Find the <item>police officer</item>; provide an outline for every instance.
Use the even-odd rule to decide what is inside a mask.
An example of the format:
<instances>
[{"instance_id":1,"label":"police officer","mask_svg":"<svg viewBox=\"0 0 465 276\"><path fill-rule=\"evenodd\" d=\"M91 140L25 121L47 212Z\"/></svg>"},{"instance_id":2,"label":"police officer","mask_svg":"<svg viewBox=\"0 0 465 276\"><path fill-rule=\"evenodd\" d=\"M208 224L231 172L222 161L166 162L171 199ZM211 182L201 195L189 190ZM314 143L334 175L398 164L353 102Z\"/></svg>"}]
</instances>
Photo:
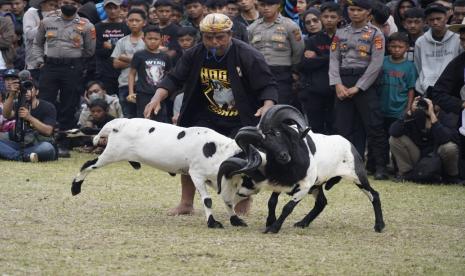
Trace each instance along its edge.
<instances>
[{"instance_id":1,"label":"police officer","mask_svg":"<svg viewBox=\"0 0 465 276\"><path fill-rule=\"evenodd\" d=\"M351 20L351 24L337 31L330 48L330 64L329 71L330 85L334 86L336 91L336 97L334 109L334 128L337 133L345 137L354 144L361 156L365 154L365 141L367 137L369 148L373 153L376 168L375 179L387 179L386 166L389 147L386 134L383 128L383 121L379 106L379 99L376 92L375 83L381 70L385 51L384 37L382 32L367 21L371 11L370 0L348 0L348 15Z\"/></svg>"},{"instance_id":2,"label":"police officer","mask_svg":"<svg viewBox=\"0 0 465 276\"><path fill-rule=\"evenodd\" d=\"M79 106L80 87L82 86L82 79L84 68L84 59L93 55L95 50L95 28L88 20L77 15L77 10L80 6L79 0L61 0L59 4L61 11L61 15L44 18L40 25L35 39L33 45L32 53L35 67L41 69L41 76L39 85L41 98L55 104L57 108L57 118L60 130L67 130L75 127L75 112ZM64 147L60 147L60 156L65 157L69 155ZM44 56L45 47L47 50L47 56ZM57 102L58 91L60 91L59 96L59 102Z\"/></svg>"},{"instance_id":3,"label":"police officer","mask_svg":"<svg viewBox=\"0 0 465 276\"><path fill-rule=\"evenodd\" d=\"M279 13L281 0L259 0L258 3L264 17L258 19L248 27L249 37L250 44L264 55L265 59L271 70L278 84L279 100L279 104L290 104L293 102L292 83L292 67L299 63L304 50L304 43L301 31L298 25L288 18L283 16Z\"/></svg>"}]
</instances>

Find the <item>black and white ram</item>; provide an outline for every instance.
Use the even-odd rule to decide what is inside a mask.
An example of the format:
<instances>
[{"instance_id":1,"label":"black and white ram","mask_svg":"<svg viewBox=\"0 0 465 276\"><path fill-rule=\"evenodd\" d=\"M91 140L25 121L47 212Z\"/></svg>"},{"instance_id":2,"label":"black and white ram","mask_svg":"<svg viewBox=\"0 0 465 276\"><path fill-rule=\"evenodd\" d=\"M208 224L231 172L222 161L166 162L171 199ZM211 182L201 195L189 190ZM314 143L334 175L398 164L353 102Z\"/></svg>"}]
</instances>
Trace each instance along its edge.
<instances>
[{"instance_id":1,"label":"black and white ram","mask_svg":"<svg viewBox=\"0 0 465 276\"><path fill-rule=\"evenodd\" d=\"M315 199L315 204L312 210L300 221L295 224L296 227L307 227L325 208L327 201L322 188L324 184L327 191L343 178L353 181L367 196L373 205L375 217L375 231L381 232L385 225L383 219L379 194L370 186L362 158L351 143L340 135L325 135L313 133L307 126L305 119L297 109L286 105L275 105L261 119L258 128L250 127L243 128L238 132L236 139L241 148L248 153L247 161L236 157L227 159L220 167L220 172L218 176L218 184L221 188L221 181L235 182L241 179L236 177L243 173L249 174L254 180L253 187L239 186L238 195L247 196L256 193L263 188L270 188L273 192L268 203L269 210L265 232L277 233L280 229L284 220L291 212L304 195L302 192L311 192ZM284 206L282 213L278 219L276 219L275 211L279 195L283 190L293 196L291 201ZM310 170L306 167L309 163L316 170ZM307 181L314 181L305 185L303 190L302 184ZM308 176L312 172L316 176ZM255 147L260 148L261 153Z\"/></svg>"},{"instance_id":2,"label":"black and white ram","mask_svg":"<svg viewBox=\"0 0 465 276\"><path fill-rule=\"evenodd\" d=\"M222 224L214 219L212 212L212 200L207 191L207 185L217 188L217 175L220 164L226 159L242 152L234 140L220 134L208 128L198 127L184 128L147 119L128 119L122 118L113 120L105 125L98 135L93 140L96 145L101 137L107 137L107 145L102 154L95 159L86 162L82 167L80 173L73 179L71 191L74 196L81 192L81 186L88 174L92 171L103 166L120 161L128 161L134 169L139 169L143 163L171 174L189 174L202 200L206 216L208 228L222 228ZM227 209L230 216L230 221L233 226L247 226L235 213L233 208L239 200L244 199L233 194L233 198L228 201Z\"/></svg>"}]
</instances>

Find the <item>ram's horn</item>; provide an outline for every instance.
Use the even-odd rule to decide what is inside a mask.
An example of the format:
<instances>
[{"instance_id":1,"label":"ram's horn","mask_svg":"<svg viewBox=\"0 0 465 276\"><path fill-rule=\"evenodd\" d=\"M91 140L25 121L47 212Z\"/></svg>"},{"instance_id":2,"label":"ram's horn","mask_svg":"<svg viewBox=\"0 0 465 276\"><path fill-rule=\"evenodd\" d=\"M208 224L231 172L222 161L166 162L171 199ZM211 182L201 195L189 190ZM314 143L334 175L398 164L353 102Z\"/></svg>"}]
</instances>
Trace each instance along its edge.
<instances>
[{"instance_id":1,"label":"ram's horn","mask_svg":"<svg viewBox=\"0 0 465 276\"><path fill-rule=\"evenodd\" d=\"M247 127L242 127L237 133L235 137L235 140L239 147L247 154L248 154L249 146L250 144L258 146L263 140L263 136L258 128L249 126Z\"/></svg>"},{"instance_id":2,"label":"ram's horn","mask_svg":"<svg viewBox=\"0 0 465 276\"><path fill-rule=\"evenodd\" d=\"M236 157L231 157L222 162L219 169L217 177L218 193L220 195L222 186L221 185L223 176L227 178L230 178L235 175L240 174L246 174L256 182L259 182L265 180L265 178L262 173L258 171L258 167L262 164L262 159L260 154L257 148L256 149L253 145L249 145L249 150L247 150L248 154L247 159L243 159Z\"/></svg>"},{"instance_id":3,"label":"ram's horn","mask_svg":"<svg viewBox=\"0 0 465 276\"><path fill-rule=\"evenodd\" d=\"M219 195L221 192L221 184L223 176L227 178L231 178L235 173L237 171L243 168L248 164L247 160L236 157L231 157L222 162L219 168L217 177L218 193Z\"/></svg>"},{"instance_id":4,"label":"ram's horn","mask_svg":"<svg viewBox=\"0 0 465 276\"><path fill-rule=\"evenodd\" d=\"M288 105L274 105L263 115L260 121L259 125L259 129L264 133L265 133L275 128L279 128L282 123L289 125L296 124L301 132L309 128L305 118L299 110L292 106Z\"/></svg>"},{"instance_id":5,"label":"ram's horn","mask_svg":"<svg viewBox=\"0 0 465 276\"><path fill-rule=\"evenodd\" d=\"M234 172L234 174L244 173L245 174L249 176L255 181L260 182L258 181L262 181L265 179L263 175L258 171L258 167L262 164L262 159L260 153L256 147L251 144L249 146L248 155L246 160L247 164L240 169Z\"/></svg>"}]
</instances>

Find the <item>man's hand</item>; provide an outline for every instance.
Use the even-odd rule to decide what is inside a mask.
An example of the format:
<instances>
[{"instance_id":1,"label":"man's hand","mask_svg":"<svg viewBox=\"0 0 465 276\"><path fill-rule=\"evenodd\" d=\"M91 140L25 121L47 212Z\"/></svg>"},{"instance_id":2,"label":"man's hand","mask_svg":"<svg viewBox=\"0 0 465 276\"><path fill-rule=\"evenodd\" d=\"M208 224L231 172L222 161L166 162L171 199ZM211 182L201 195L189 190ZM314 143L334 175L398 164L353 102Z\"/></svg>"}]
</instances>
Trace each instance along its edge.
<instances>
[{"instance_id":1,"label":"man's hand","mask_svg":"<svg viewBox=\"0 0 465 276\"><path fill-rule=\"evenodd\" d=\"M21 118L27 121L31 121L29 120L33 117L30 115L30 111L26 108L24 107L20 107L19 110L18 114L20 118Z\"/></svg>"},{"instance_id":2,"label":"man's hand","mask_svg":"<svg viewBox=\"0 0 465 276\"><path fill-rule=\"evenodd\" d=\"M310 58L314 58L316 57L316 53L314 51L306 50L304 53L304 57L310 59Z\"/></svg>"},{"instance_id":3,"label":"man's hand","mask_svg":"<svg viewBox=\"0 0 465 276\"><path fill-rule=\"evenodd\" d=\"M274 102L271 100L265 100L263 106L257 110L257 111L254 116L259 117L263 116L268 110L270 108L274 105Z\"/></svg>"},{"instance_id":4,"label":"man's hand","mask_svg":"<svg viewBox=\"0 0 465 276\"><path fill-rule=\"evenodd\" d=\"M339 100L343 100L350 96L347 88L342 84L336 84L335 87L336 91L336 95Z\"/></svg>"},{"instance_id":5,"label":"man's hand","mask_svg":"<svg viewBox=\"0 0 465 276\"><path fill-rule=\"evenodd\" d=\"M107 142L107 137L100 137L97 143L97 146L106 146Z\"/></svg>"},{"instance_id":6,"label":"man's hand","mask_svg":"<svg viewBox=\"0 0 465 276\"><path fill-rule=\"evenodd\" d=\"M132 103L136 103L136 99L137 95L134 93L130 94L126 97L126 99L127 101Z\"/></svg>"},{"instance_id":7,"label":"man's hand","mask_svg":"<svg viewBox=\"0 0 465 276\"><path fill-rule=\"evenodd\" d=\"M108 40L106 40L103 44L103 48L108 49L112 49L112 43Z\"/></svg>"},{"instance_id":8,"label":"man's hand","mask_svg":"<svg viewBox=\"0 0 465 276\"><path fill-rule=\"evenodd\" d=\"M7 93L8 91L12 96L16 96L20 90L20 84L19 80L15 80L11 82L5 82L6 86Z\"/></svg>"},{"instance_id":9,"label":"man's hand","mask_svg":"<svg viewBox=\"0 0 465 276\"><path fill-rule=\"evenodd\" d=\"M360 89L359 88L354 86L354 87L349 88L347 91L349 95L348 97L352 98L350 97L352 97L360 91Z\"/></svg>"},{"instance_id":10,"label":"man's hand","mask_svg":"<svg viewBox=\"0 0 465 276\"><path fill-rule=\"evenodd\" d=\"M428 116L430 119L432 124L436 123L438 120L434 109L434 105L430 99L426 98L423 99L427 102L428 106L428 108L427 113L428 111Z\"/></svg>"},{"instance_id":11,"label":"man's hand","mask_svg":"<svg viewBox=\"0 0 465 276\"><path fill-rule=\"evenodd\" d=\"M161 101L158 99L153 99L145 106L144 113L144 117L148 119L150 119L152 115L152 113L155 115L157 115L161 108Z\"/></svg>"},{"instance_id":12,"label":"man's hand","mask_svg":"<svg viewBox=\"0 0 465 276\"><path fill-rule=\"evenodd\" d=\"M169 95L169 91L167 89L163 88L159 88L155 91L155 95L152 98L150 102L145 106L144 113L144 117L149 119L152 115L152 113L156 115L157 115L161 108L161 102Z\"/></svg>"}]
</instances>

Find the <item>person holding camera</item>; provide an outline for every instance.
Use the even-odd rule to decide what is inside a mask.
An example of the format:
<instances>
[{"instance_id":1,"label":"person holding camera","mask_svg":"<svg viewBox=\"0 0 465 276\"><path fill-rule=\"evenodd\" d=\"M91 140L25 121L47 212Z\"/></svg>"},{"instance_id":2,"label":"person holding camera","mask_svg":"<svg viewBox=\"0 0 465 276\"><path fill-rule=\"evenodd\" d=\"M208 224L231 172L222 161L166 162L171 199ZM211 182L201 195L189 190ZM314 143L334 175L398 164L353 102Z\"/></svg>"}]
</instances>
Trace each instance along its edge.
<instances>
[{"instance_id":1,"label":"person holding camera","mask_svg":"<svg viewBox=\"0 0 465 276\"><path fill-rule=\"evenodd\" d=\"M437 181L437 179L427 179L428 175L432 175L440 174L441 168L443 172L441 176L444 183L463 183L463 180L459 178L458 164L459 160L459 145L458 147L459 135L456 127L458 117L454 114L444 112L440 110L438 106L433 105L432 101L428 98L416 97L413 102L411 110L407 111L405 117L394 122L391 126L389 143L399 171L398 180L405 180L421 182ZM419 163L423 164L420 169Z\"/></svg>"},{"instance_id":2,"label":"person holding camera","mask_svg":"<svg viewBox=\"0 0 465 276\"><path fill-rule=\"evenodd\" d=\"M8 96L5 101L3 107L3 114L7 119L16 118L15 129L9 132L9 139L4 140L0 140L0 158L8 160L30 162L47 161L56 160L56 151L53 142L53 132L56 121L56 111L54 105L44 100L37 99L38 93L37 86L32 80L20 80L18 70L12 69L4 71L4 77Z\"/></svg>"}]
</instances>

